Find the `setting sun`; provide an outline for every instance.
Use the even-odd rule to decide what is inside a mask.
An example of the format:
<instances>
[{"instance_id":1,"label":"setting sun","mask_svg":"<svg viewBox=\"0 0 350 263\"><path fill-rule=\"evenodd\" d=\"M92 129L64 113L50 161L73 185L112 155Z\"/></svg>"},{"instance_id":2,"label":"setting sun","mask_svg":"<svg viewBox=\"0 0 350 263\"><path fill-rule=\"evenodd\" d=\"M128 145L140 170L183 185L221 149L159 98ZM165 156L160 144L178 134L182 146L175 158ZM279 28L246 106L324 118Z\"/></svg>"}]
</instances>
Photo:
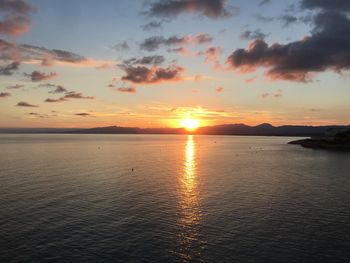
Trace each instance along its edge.
<instances>
[{"instance_id":1,"label":"setting sun","mask_svg":"<svg viewBox=\"0 0 350 263\"><path fill-rule=\"evenodd\" d=\"M193 131L197 129L199 126L199 120L197 119L185 119L181 120L181 126L187 130L189 131Z\"/></svg>"}]
</instances>

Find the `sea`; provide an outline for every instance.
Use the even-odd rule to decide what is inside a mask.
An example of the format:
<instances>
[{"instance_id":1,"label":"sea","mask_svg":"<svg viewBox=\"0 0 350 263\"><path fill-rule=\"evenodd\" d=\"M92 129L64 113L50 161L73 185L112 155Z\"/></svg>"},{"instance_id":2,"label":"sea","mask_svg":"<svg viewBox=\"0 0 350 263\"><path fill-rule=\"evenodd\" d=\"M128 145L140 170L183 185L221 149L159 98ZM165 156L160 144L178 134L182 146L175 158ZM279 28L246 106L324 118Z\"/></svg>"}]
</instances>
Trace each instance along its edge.
<instances>
[{"instance_id":1,"label":"sea","mask_svg":"<svg viewBox=\"0 0 350 263\"><path fill-rule=\"evenodd\" d=\"M308 149L286 143L296 138L284 137L221 136L189 135L80 135L58 134L0 134L0 262L211 262L279 262L350 262L350 153Z\"/></svg>"}]
</instances>

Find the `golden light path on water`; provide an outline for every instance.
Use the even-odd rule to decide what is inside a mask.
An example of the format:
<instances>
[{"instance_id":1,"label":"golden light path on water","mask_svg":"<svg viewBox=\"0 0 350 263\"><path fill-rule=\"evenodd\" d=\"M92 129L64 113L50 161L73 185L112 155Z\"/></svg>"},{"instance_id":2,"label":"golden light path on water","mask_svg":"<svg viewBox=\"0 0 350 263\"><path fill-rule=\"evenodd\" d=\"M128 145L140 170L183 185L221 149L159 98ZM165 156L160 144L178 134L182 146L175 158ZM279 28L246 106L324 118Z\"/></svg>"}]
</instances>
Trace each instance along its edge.
<instances>
[{"instance_id":1,"label":"golden light path on water","mask_svg":"<svg viewBox=\"0 0 350 263\"><path fill-rule=\"evenodd\" d=\"M185 150L185 155L182 175L180 177L180 190L181 188L179 205L180 211L179 224L182 229L180 237L180 242L181 248L180 255L183 261L190 261L199 256L202 246L201 241L198 235L198 229L201 219L202 213L200 207L197 183L197 175L196 148L193 135L188 135Z\"/></svg>"}]
</instances>

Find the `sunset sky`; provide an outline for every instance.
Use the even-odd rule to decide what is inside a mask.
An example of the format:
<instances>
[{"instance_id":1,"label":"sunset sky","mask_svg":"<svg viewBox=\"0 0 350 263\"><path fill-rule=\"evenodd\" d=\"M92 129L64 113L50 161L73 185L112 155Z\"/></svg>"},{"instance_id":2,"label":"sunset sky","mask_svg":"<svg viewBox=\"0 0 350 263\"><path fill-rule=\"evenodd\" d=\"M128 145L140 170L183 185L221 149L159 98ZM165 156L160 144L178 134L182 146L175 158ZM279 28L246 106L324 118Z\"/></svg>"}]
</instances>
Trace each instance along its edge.
<instances>
[{"instance_id":1,"label":"sunset sky","mask_svg":"<svg viewBox=\"0 0 350 263\"><path fill-rule=\"evenodd\" d=\"M212 125L228 123L243 123L252 125L268 122L274 125L295 124L309 125L350 124L350 89L349 85L350 53L350 0L344 0L187 0L64 0L58 1L36 0L0 0L0 127L89 127L102 126L179 127L183 119L195 118L200 120L200 125Z\"/></svg>"}]
</instances>

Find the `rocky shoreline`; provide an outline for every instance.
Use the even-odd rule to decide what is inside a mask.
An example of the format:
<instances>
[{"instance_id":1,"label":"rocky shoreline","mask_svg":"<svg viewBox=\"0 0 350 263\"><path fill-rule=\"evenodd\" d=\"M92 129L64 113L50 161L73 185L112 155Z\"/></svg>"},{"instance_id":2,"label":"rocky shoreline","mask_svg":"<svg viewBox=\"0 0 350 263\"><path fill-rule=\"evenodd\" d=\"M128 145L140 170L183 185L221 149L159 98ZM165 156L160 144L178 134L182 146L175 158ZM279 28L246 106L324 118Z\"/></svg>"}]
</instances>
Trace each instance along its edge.
<instances>
[{"instance_id":1,"label":"rocky shoreline","mask_svg":"<svg viewBox=\"0 0 350 263\"><path fill-rule=\"evenodd\" d=\"M336 150L337 151L349 151L350 153L350 143L331 141L330 141L323 139L318 139L308 138L310 139L305 139L293 141L292 141L287 144L301 145L302 147L316 149Z\"/></svg>"},{"instance_id":2,"label":"rocky shoreline","mask_svg":"<svg viewBox=\"0 0 350 263\"><path fill-rule=\"evenodd\" d=\"M322 137L312 138L293 141L289 142L289 144L293 144L300 145L303 147L317 149L335 150L340 151L350 151L350 129L331 129Z\"/></svg>"}]
</instances>

